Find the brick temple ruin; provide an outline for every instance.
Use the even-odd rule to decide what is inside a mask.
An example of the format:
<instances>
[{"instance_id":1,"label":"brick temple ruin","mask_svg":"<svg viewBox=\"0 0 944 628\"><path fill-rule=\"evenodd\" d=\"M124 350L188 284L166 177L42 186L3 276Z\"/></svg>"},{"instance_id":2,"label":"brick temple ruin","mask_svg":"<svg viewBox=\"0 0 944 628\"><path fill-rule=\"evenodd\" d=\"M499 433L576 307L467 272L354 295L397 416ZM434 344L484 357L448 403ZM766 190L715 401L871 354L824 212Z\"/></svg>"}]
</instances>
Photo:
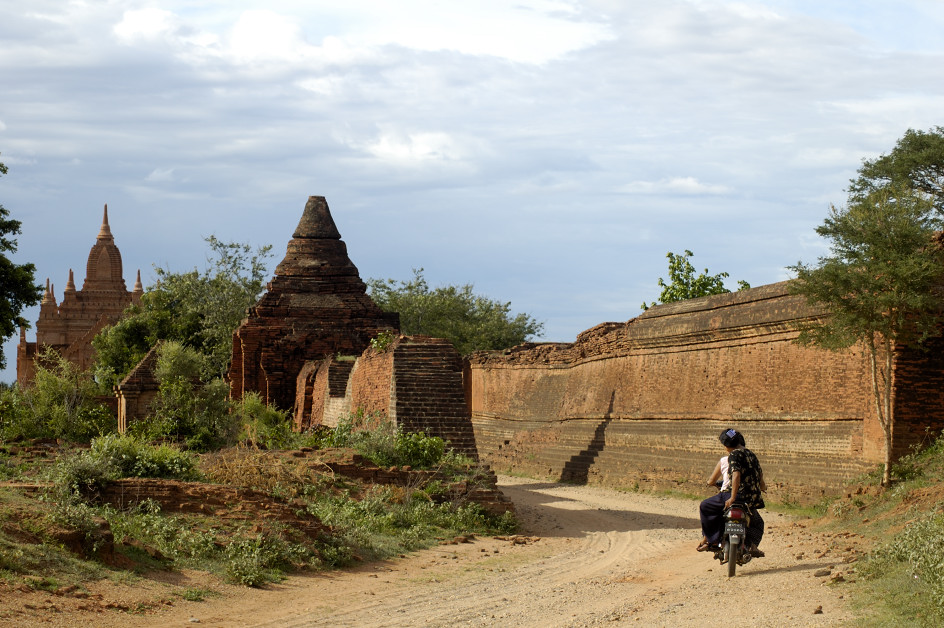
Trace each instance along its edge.
<instances>
[{"instance_id":1,"label":"brick temple ruin","mask_svg":"<svg viewBox=\"0 0 944 628\"><path fill-rule=\"evenodd\" d=\"M143 292L139 270L133 290L128 292L124 278L121 254L115 243L108 221L108 208L105 204L102 225L87 258L86 275L81 290L76 290L72 268L60 303L56 299L54 285L47 279L36 328L36 342L27 342L25 329L21 327L17 353L17 383L23 387L34 380L36 358L50 347L82 370L90 368L94 360L94 351L91 342L101 329L116 322L126 307L140 298Z\"/></svg>"},{"instance_id":2,"label":"brick temple ruin","mask_svg":"<svg viewBox=\"0 0 944 628\"><path fill-rule=\"evenodd\" d=\"M656 306L626 323L603 323L583 333L572 343L529 343L506 351L476 353L463 360L445 339L397 336L398 316L379 311L351 262L323 197L311 197L267 292L235 333L230 379L234 397L252 390L283 408L293 408L296 429L335 424L342 415L359 410L382 413L404 428L441 436L458 449L477 456L497 469L574 482L697 490L723 452L716 438L723 428L735 427L745 433L749 446L760 454L774 497L804 500L839 491L843 482L875 467L884 460L884 440L874 409L867 358L860 347L839 354L795 344L797 323L822 315L789 291L785 282L733 293ZM939 347L924 353L898 349L895 358L895 456L903 455L944 428L944 354ZM394 339L387 347L371 347L370 340L387 331Z\"/></svg>"},{"instance_id":3,"label":"brick temple ruin","mask_svg":"<svg viewBox=\"0 0 944 628\"><path fill-rule=\"evenodd\" d=\"M335 426L341 416L358 410L380 413L405 430L443 437L456 449L475 457L476 453L469 412L463 392L462 360L450 343L441 339L398 336L399 314L383 312L366 293L366 286L349 257L324 197L310 196L297 227L266 291L234 334L233 357L229 373L232 397L237 398L248 392L257 392L264 401L285 409L294 408L296 428L305 429L318 425ZM388 333L392 343L381 349L371 348L371 340Z\"/></svg>"}]
</instances>

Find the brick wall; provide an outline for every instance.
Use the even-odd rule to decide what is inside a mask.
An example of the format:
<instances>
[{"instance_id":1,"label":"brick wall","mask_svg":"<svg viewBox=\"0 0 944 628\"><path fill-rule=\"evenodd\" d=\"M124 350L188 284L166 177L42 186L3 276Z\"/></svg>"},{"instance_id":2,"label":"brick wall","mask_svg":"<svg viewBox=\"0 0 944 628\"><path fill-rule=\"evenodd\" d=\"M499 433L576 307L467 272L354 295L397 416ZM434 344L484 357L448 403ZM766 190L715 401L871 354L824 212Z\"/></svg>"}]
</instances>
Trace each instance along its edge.
<instances>
[{"instance_id":1,"label":"brick wall","mask_svg":"<svg viewBox=\"0 0 944 628\"><path fill-rule=\"evenodd\" d=\"M716 435L730 425L743 431L767 470L773 492L808 498L838 490L841 482L873 467L883 460L883 443L873 407L867 358L860 349L837 353L796 345L793 323L820 315L779 283L741 292L655 307L627 323L604 323L580 335L574 344L527 345L503 352L473 354L469 361L466 384L479 451L497 470L516 470L577 481L595 481L616 485L697 485L706 477L723 451ZM897 396L899 448L916 440L927 425L941 427L943 361L939 352L900 355Z\"/></svg>"}]
</instances>

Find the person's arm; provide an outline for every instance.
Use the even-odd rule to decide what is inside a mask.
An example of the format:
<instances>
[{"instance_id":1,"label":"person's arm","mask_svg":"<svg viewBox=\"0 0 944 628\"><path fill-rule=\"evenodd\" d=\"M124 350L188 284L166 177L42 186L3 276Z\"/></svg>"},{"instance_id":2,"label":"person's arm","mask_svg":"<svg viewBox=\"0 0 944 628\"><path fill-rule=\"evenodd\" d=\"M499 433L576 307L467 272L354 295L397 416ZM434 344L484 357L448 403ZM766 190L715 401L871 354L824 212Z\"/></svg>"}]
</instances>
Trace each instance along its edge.
<instances>
[{"instance_id":1,"label":"person's arm","mask_svg":"<svg viewBox=\"0 0 944 628\"><path fill-rule=\"evenodd\" d=\"M707 482L707 486L714 486L721 476L721 464L720 460L719 460Z\"/></svg>"},{"instance_id":2,"label":"person's arm","mask_svg":"<svg viewBox=\"0 0 944 628\"><path fill-rule=\"evenodd\" d=\"M736 499L740 483L741 473L740 471L736 471L731 474L731 490L730 497L726 500L725 505L726 508L730 507L731 505Z\"/></svg>"}]
</instances>

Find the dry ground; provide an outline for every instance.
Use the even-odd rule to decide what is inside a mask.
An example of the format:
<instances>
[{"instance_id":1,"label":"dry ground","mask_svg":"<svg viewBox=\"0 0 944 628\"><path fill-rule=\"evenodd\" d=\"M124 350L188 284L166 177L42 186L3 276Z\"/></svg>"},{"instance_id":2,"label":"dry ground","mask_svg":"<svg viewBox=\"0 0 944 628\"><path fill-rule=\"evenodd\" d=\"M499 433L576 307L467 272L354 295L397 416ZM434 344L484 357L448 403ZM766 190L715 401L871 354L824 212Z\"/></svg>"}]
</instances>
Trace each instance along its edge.
<instances>
[{"instance_id":1,"label":"dry ground","mask_svg":"<svg viewBox=\"0 0 944 628\"><path fill-rule=\"evenodd\" d=\"M854 617L846 603L850 559L857 554L860 540L854 536L813 530L806 521L767 512L766 556L745 566L730 580L716 560L693 550L699 539L696 501L503 477L499 486L515 503L524 528L518 538L477 538L468 543L448 544L394 560L345 571L298 576L264 589L246 589L203 580L204 574L182 573L168 575L168 584L133 588L90 582L88 595L11 592L0 592L0 626L93 626L105 628L156 626L266 627L497 626L542 628L627 625L683 627L728 624L747 626L839 626ZM188 588L208 588L221 592L201 602L188 602L173 593Z\"/></svg>"}]
</instances>

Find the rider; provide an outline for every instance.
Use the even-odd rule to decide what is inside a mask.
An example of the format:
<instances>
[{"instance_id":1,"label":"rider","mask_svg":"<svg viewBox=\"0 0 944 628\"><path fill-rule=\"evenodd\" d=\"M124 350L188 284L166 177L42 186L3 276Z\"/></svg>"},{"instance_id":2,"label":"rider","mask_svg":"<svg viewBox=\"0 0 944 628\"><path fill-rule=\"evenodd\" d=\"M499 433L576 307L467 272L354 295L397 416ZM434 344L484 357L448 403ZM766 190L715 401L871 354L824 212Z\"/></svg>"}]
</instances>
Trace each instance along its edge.
<instances>
[{"instance_id":1,"label":"rider","mask_svg":"<svg viewBox=\"0 0 944 628\"><path fill-rule=\"evenodd\" d=\"M732 428L721 433L719 439L728 452L728 471L726 475L730 482L730 487L724 485L719 493L703 501L700 506L700 512L703 538L697 549L703 551L716 548L719 544L724 525L724 511L736 500L748 507L751 513L750 524L747 531L747 542L753 556L760 557L765 554L757 548L764 533L764 523L756 509L765 507L761 493L767 489L762 470L755 454L746 448L743 435ZM720 460L716 472L722 464ZM712 479L716 478L713 472Z\"/></svg>"}]
</instances>

